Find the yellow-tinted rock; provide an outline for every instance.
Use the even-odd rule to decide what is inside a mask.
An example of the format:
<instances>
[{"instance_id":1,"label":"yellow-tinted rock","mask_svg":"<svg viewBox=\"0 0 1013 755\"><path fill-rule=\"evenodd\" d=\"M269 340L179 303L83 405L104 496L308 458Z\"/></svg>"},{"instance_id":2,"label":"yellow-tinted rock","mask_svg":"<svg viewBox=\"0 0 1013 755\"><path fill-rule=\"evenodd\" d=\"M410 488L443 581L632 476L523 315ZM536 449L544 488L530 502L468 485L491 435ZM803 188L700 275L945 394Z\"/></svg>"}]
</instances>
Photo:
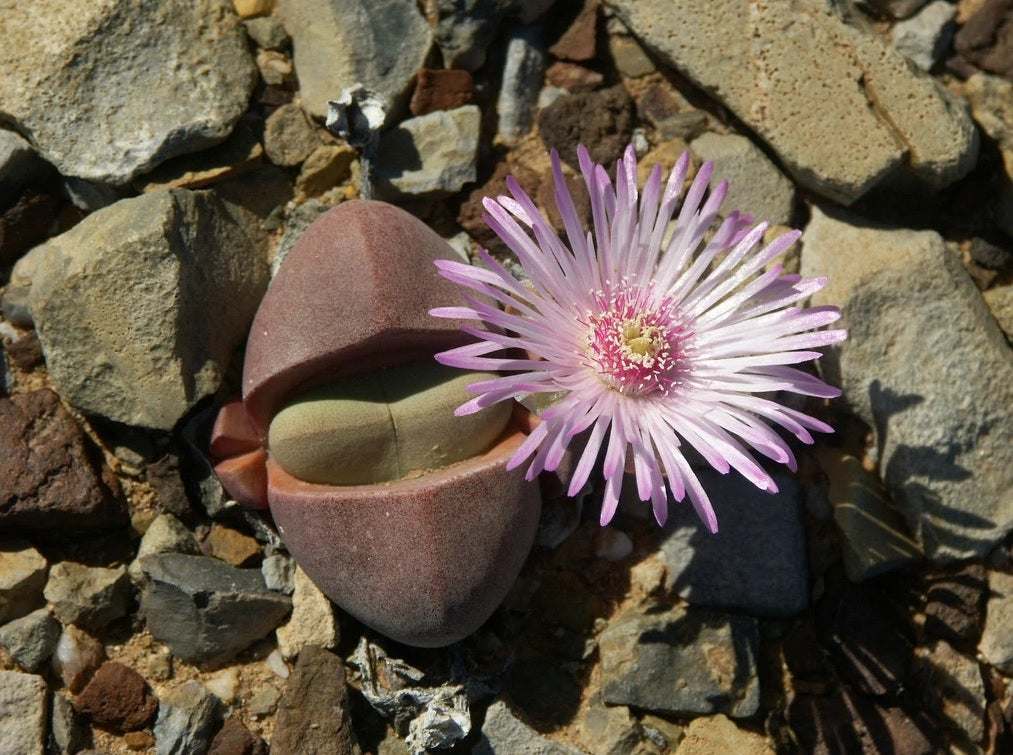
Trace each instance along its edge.
<instances>
[{"instance_id":1,"label":"yellow-tinted rock","mask_svg":"<svg viewBox=\"0 0 1013 755\"><path fill-rule=\"evenodd\" d=\"M272 421L268 437L271 455L290 475L307 482L336 485L358 485L394 480L446 466L486 451L504 430L512 410L508 402L465 417L455 417L452 411L471 397L465 386L479 380L493 378L492 374L464 372L427 361L349 378L311 390L283 408Z\"/></svg>"}]
</instances>

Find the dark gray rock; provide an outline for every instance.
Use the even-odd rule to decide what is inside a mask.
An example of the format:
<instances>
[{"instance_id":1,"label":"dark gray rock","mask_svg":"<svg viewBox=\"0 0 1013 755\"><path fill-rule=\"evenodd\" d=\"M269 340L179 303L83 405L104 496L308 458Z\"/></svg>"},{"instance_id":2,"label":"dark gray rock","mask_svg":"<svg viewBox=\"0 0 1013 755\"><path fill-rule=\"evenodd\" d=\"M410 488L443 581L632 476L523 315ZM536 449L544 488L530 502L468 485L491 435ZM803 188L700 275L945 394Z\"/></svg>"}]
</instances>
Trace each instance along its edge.
<instances>
[{"instance_id":1,"label":"dark gray rock","mask_svg":"<svg viewBox=\"0 0 1013 755\"><path fill-rule=\"evenodd\" d=\"M276 628L291 607L291 601L287 596L268 590L259 569L238 569L214 558L179 554L159 554L141 559L141 568L150 580L142 596L141 608L152 635L168 645L176 657L198 666L210 666L226 662L244 649Z\"/></svg>"},{"instance_id":2,"label":"dark gray rock","mask_svg":"<svg viewBox=\"0 0 1013 755\"><path fill-rule=\"evenodd\" d=\"M239 20L229 6L216 0L160 3L127 3L103 0L76 7L71 15L57 0L39 0L30 4L14 4L4 9L5 44L0 49L0 100L5 120L10 120L62 174L110 184L123 184L167 159L224 141L245 109L257 76Z\"/></svg>"},{"instance_id":3,"label":"dark gray rock","mask_svg":"<svg viewBox=\"0 0 1013 755\"><path fill-rule=\"evenodd\" d=\"M692 509L684 504L672 507L666 536L661 547L661 554L668 568L666 589L694 604L742 612L754 616L782 617L796 615L808 606L808 587L805 534L802 523L802 505L798 483L786 474L773 474L779 492L772 495L760 490L738 475L722 475L711 470L700 470L699 477L709 494L718 514L719 532L714 536L701 527Z\"/></svg>"},{"instance_id":4,"label":"dark gray rock","mask_svg":"<svg viewBox=\"0 0 1013 755\"><path fill-rule=\"evenodd\" d=\"M223 722L227 708L221 700L210 693L199 681L193 680L184 683L163 695L160 700L158 716L153 728L157 755L204 755Z\"/></svg>"},{"instance_id":5,"label":"dark gray rock","mask_svg":"<svg viewBox=\"0 0 1013 755\"><path fill-rule=\"evenodd\" d=\"M54 692L50 699L50 733L54 747L60 755L74 755L85 751L90 737L90 730L83 718L76 711L71 700L58 692Z\"/></svg>"},{"instance_id":6,"label":"dark gray rock","mask_svg":"<svg viewBox=\"0 0 1013 755\"><path fill-rule=\"evenodd\" d=\"M602 696L605 703L627 705L653 712L682 715L724 713L732 717L749 717L759 709L760 692L756 669L759 635L757 621L749 617L722 614L702 609L674 607L666 611L659 608L642 607L628 611L612 619L599 641L602 669Z\"/></svg>"},{"instance_id":7,"label":"dark gray rock","mask_svg":"<svg viewBox=\"0 0 1013 755\"><path fill-rule=\"evenodd\" d=\"M348 693L345 680L345 670L340 658L322 648L310 645L301 649L297 663L288 679L278 707L274 731L271 741L272 750L281 753L306 753L314 755L357 755L359 751L348 708Z\"/></svg>"},{"instance_id":8,"label":"dark gray rock","mask_svg":"<svg viewBox=\"0 0 1013 755\"><path fill-rule=\"evenodd\" d=\"M72 624L92 632L99 630L113 621L126 615L129 607L130 585L125 566L114 568L90 567L74 562L64 561L51 566L44 593L56 616L65 624Z\"/></svg>"},{"instance_id":9,"label":"dark gray rock","mask_svg":"<svg viewBox=\"0 0 1013 755\"><path fill-rule=\"evenodd\" d=\"M92 214L69 231L37 247L19 261L12 275L12 286L28 288L28 301L52 378L61 397L81 411L138 427L168 430L202 398L216 391L236 346L244 336L269 279L262 233L249 215L219 200L214 193L172 189L127 199Z\"/></svg>"},{"instance_id":10,"label":"dark gray rock","mask_svg":"<svg viewBox=\"0 0 1013 755\"><path fill-rule=\"evenodd\" d=\"M55 619L47 608L41 608L0 627L0 644L7 649L13 659L26 671L35 672L50 658L54 651L62 630L60 622Z\"/></svg>"}]
</instances>

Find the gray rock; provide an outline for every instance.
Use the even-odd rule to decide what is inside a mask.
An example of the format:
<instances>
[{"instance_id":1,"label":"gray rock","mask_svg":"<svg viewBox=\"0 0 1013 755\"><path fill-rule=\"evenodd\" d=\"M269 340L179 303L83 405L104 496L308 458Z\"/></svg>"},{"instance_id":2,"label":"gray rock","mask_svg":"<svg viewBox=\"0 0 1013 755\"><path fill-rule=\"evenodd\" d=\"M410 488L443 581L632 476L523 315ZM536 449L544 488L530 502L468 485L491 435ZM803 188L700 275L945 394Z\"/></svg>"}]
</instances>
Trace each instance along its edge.
<instances>
[{"instance_id":1,"label":"gray rock","mask_svg":"<svg viewBox=\"0 0 1013 755\"><path fill-rule=\"evenodd\" d=\"M495 37L501 19L502 7L496 0L435 0L432 4L436 18L434 30L435 41L442 54L445 68L461 68L474 72L484 64L487 50Z\"/></svg>"},{"instance_id":2,"label":"gray rock","mask_svg":"<svg viewBox=\"0 0 1013 755\"><path fill-rule=\"evenodd\" d=\"M476 164L480 124L480 111L476 105L468 105L449 111L436 111L403 121L398 126L383 133L381 137L376 170L378 198L392 199L405 196L435 198L458 192L465 184L476 180Z\"/></svg>"},{"instance_id":3,"label":"gray rock","mask_svg":"<svg viewBox=\"0 0 1013 755\"><path fill-rule=\"evenodd\" d=\"M512 24L509 29L502 83L497 101L498 129L499 136L507 143L514 143L529 132L534 122L536 107L543 80L546 62L544 31L542 25L530 25Z\"/></svg>"},{"instance_id":4,"label":"gray rock","mask_svg":"<svg viewBox=\"0 0 1013 755\"><path fill-rule=\"evenodd\" d=\"M307 228L321 215L333 206L316 199L310 199L297 206L290 214L285 225L285 230L280 243L271 264L272 277L276 273L285 257Z\"/></svg>"},{"instance_id":5,"label":"gray rock","mask_svg":"<svg viewBox=\"0 0 1013 755\"><path fill-rule=\"evenodd\" d=\"M729 190L723 205L725 212L736 209L773 224L790 225L794 200L794 188L792 184L753 142L740 135L706 133L690 143L691 150L703 161L714 162L714 181L725 180L729 181Z\"/></svg>"},{"instance_id":6,"label":"gray rock","mask_svg":"<svg viewBox=\"0 0 1013 755\"><path fill-rule=\"evenodd\" d=\"M55 0L40 0L31 4L12 4L4 10L5 45L0 50L0 99L3 117L10 120L62 174L110 184L124 184L166 159L217 144L226 138L246 108L257 75L240 22L231 10L217 0L158 3L125 3L114 0L96 0L68 14L65 6Z\"/></svg>"},{"instance_id":7,"label":"gray rock","mask_svg":"<svg viewBox=\"0 0 1013 755\"><path fill-rule=\"evenodd\" d=\"M25 615L44 604L43 592L47 577L47 563L45 558L26 541L19 540L0 541L0 624ZM0 361L4 361L0 355Z\"/></svg>"},{"instance_id":8,"label":"gray rock","mask_svg":"<svg viewBox=\"0 0 1013 755\"><path fill-rule=\"evenodd\" d=\"M294 582L296 566L292 558L281 554L274 554L264 558L261 564L261 571L266 585L269 589L291 595L295 588Z\"/></svg>"},{"instance_id":9,"label":"gray rock","mask_svg":"<svg viewBox=\"0 0 1013 755\"><path fill-rule=\"evenodd\" d=\"M51 169L34 151L28 141L18 134L12 131L0 129L0 212L14 203L26 187L43 179Z\"/></svg>"},{"instance_id":10,"label":"gray rock","mask_svg":"<svg viewBox=\"0 0 1013 755\"><path fill-rule=\"evenodd\" d=\"M184 683L160 697L158 715L153 728L156 755L202 755L206 753L214 735L221 726L227 709L223 702L209 691L198 681L193 680Z\"/></svg>"},{"instance_id":11,"label":"gray rock","mask_svg":"<svg viewBox=\"0 0 1013 755\"><path fill-rule=\"evenodd\" d=\"M269 159L276 165L288 167L300 164L317 148L323 144L321 137L298 105L289 103L279 107L267 118L264 128L264 147Z\"/></svg>"},{"instance_id":12,"label":"gray rock","mask_svg":"<svg viewBox=\"0 0 1013 755\"><path fill-rule=\"evenodd\" d=\"M50 732L56 751L62 755L76 755L86 750L89 739L90 729L74 708L73 704L69 698L57 692L51 696L50 724Z\"/></svg>"},{"instance_id":13,"label":"gray rock","mask_svg":"<svg viewBox=\"0 0 1013 755\"><path fill-rule=\"evenodd\" d=\"M992 571L989 575L989 584L990 596L988 600L985 623L978 649L986 661L994 666L1007 676L1013 676L1013 632L1009 631L1013 623L1013 575L1004 572Z\"/></svg>"},{"instance_id":14,"label":"gray rock","mask_svg":"<svg viewBox=\"0 0 1013 755\"><path fill-rule=\"evenodd\" d=\"M300 568L296 567L294 578L294 591L292 595L292 612L288 622L278 628L276 632L279 652L287 659L295 658L307 644L329 649L336 646L340 638L339 629L333 606L331 602Z\"/></svg>"},{"instance_id":15,"label":"gray rock","mask_svg":"<svg viewBox=\"0 0 1013 755\"><path fill-rule=\"evenodd\" d=\"M473 755L496 755L500 753L523 753L527 755L580 755L581 751L563 743L547 739L516 717L503 700L496 700L487 710L479 741L474 746Z\"/></svg>"},{"instance_id":16,"label":"gray rock","mask_svg":"<svg viewBox=\"0 0 1013 755\"><path fill-rule=\"evenodd\" d=\"M915 15L894 25L891 40L894 49L916 64L919 68L928 71L945 55L951 43L954 32L954 19L956 15L956 7L945 0L935 0L923 8Z\"/></svg>"},{"instance_id":17,"label":"gray rock","mask_svg":"<svg viewBox=\"0 0 1013 755\"><path fill-rule=\"evenodd\" d=\"M3 744L3 752L15 755L42 755L44 751L44 743L46 732L46 685L44 677L12 671L0 671L0 740Z\"/></svg>"},{"instance_id":18,"label":"gray rock","mask_svg":"<svg viewBox=\"0 0 1013 755\"><path fill-rule=\"evenodd\" d=\"M169 646L175 656L189 663L201 666L213 666L228 661L244 649L276 628L292 604L287 596L268 590L259 569L238 569L214 558L179 554L161 554L143 558L141 565L150 582L142 595L141 608L152 635Z\"/></svg>"},{"instance_id":19,"label":"gray rock","mask_svg":"<svg viewBox=\"0 0 1013 755\"><path fill-rule=\"evenodd\" d=\"M918 688L924 691L928 709L964 733L970 742L980 742L985 730L985 708L987 703L984 682L977 662L959 653L945 640L937 640L922 653Z\"/></svg>"},{"instance_id":20,"label":"gray rock","mask_svg":"<svg viewBox=\"0 0 1013 755\"><path fill-rule=\"evenodd\" d=\"M624 706L607 706L595 701L585 710L578 725L579 742L586 751L595 755L624 755L635 751L641 739L638 725L632 717L628 708Z\"/></svg>"},{"instance_id":21,"label":"gray rock","mask_svg":"<svg viewBox=\"0 0 1013 755\"><path fill-rule=\"evenodd\" d=\"M52 606L54 614L65 624L71 624L90 631L97 631L117 619L127 614L130 595L130 585L125 566L114 568L90 567L74 562L64 561L53 565L50 571L44 594Z\"/></svg>"},{"instance_id":22,"label":"gray rock","mask_svg":"<svg viewBox=\"0 0 1013 755\"><path fill-rule=\"evenodd\" d=\"M271 744L273 751L281 753L319 753L323 755L358 755L359 749L350 719L348 694L344 667L339 657L319 647L307 646L301 654L287 682L279 704Z\"/></svg>"},{"instance_id":23,"label":"gray rock","mask_svg":"<svg viewBox=\"0 0 1013 755\"><path fill-rule=\"evenodd\" d=\"M303 105L314 117L325 118L328 112L327 101L335 98L341 91L359 83L384 95L395 111L405 107L414 75L424 64L432 43L432 30L414 3L401 0L376 0L366 3L355 0L281 0L279 6L284 24L293 39L295 67L298 71Z\"/></svg>"},{"instance_id":24,"label":"gray rock","mask_svg":"<svg viewBox=\"0 0 1013 755\"><path fill-rule=\"evenodd\" d=\"M197 401L216 391L235 348L244 337L269 278L259 230L243 211L223 203L212 193L173 189L124 200L89 216L71 230L37 247L18 262L12 275L13 286L28 288L28 301L51 376L62 398L83 412L131 425L168 431Z\"/></svg>"},{"instance_id":25,"label":"gray rock","mask_svg":"<svg viewBox=\"0 0 1013 755\"><path fill-rule=\"evenodd\" d=\"M661 554L668 568L666 589L696 605L739 611L754 616L792 616L804 610L808 604L805 534L802 523L802 505L799 487L793 478L783 474L772 475L780 491L772 495L760 490L738 475L722 475L712 470L702 470L697 474L717 509L720 531L714 536L701 527L691 507L677 504L671 509L667 535L661 546Z\"/></svg>"},{"instance_id":26,"label":"gray rock","mask_svg":"<svg viewBox=\"0 0 1013 755\"><path fill-rule=\"evenodd\" d=\"M732 717L749 717L759 709L760 693L756 667L759 633L756 620L746 616L726 615L702 609L674 607L668 610L641 608L630 610L612 619L599 640L602 677L602 696L605 703L627 705L652 712L678 715L724 713Z\"/></svg>"},{"instance_id":27,"label":"gray rock","mask_svg":"<svg viewBox=\"0 0 1013 755\"><path fill-rule=\"evenodd\" d=\"M257 18L245 19L243 23L248 36L261 48L266 50L279 51L287 47L291 40L281 21L271 15Z\"/></svg>"},{"instance_id":28,"label":"gray rock","mask_svg":"<svg viewBox=\"0 0 1013 755\"><path fill-rule=\"evenodd\" d=\"M46 608L41 608L0 627L0 645L4 646L16 662L26 671L35 672L52 656L61 633L62 627Z\"/></svg>"},{"instance_id":29,"label":"gray rock","mask_svg":"<svg viewBox=\"0 0 1013 755\"><path fill-rule=\"evenodd\" d=\"M727 107L769 145L800 184L834 200L849 204L901 168L933 187L941 187L964 176L976 162L978 137L964 106L931 78L914 72L903 58L875 37L843 22L833 11L832 3L799 1L759 4L736 0L719 0L703 4L686 0L609 0L609 4L643 43Z\"/></svg>"},{"instance_id":30,"label":"gray rock","mask_svg":"<svg viewBox=\"0 0 1013 755\"><path fill-rule=\"evenodd\" d=\"M160 514L151 523L141 539L135 559L128 568L128 573L135 582L141 582L144 577L140 559L146 556L165 553L200 554L200 547L195 536L181 521L171 514Z\"/></svg>"},{"instance_id":31,"label":"gray rock","mask_svg":"<svg viewBox=\"0 0 1013 755\"><path fill-rule=\"evenodd\" d=\"M829 276L829 284L812 298L813 305L840 304L851 337L820 361L830 383L843 386L845 402L874 429L883 479L927 557L938 563L983 556L1013 528L1013 354L956 253L949 251L937 233L876 228L858 219L828 215L816 208L803 240L802 273L805 277Z\"/></svg>"}]
</instances>

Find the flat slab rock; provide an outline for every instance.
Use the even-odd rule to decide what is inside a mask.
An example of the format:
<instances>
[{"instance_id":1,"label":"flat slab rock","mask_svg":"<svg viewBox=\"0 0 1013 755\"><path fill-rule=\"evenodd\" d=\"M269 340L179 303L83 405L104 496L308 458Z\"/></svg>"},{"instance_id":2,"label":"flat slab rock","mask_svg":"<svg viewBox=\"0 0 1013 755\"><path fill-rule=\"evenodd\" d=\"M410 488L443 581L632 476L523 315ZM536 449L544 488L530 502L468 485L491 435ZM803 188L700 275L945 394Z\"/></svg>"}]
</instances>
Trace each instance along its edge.
<instances>
[{"instance_id":1,"label":"flat slab rock","mask_svg":"<svg viewBox=\"0 0 1013 755\"><path fill-rule=\"evenodd\" d=\"M844 23L830 4L803 0L769 3L752 0L718 0L702 3L691 0L607 0L631 31L652 51L730 109L777 153L782 163L801 185L847 205L901 169L933 187L942 187L964 176L975 164L978 148L976 130L965 108L930 77L914 72L905 59L876 37Z\"/></svg>"},{"instance_id":2,"label":"flat slab rock","mask_svg":"<svg viewBox=\"0 0 1013 755\"><path fill-rule=\"evenodd\" d=\"M30 3L6 2L0 6L4 44L0 51L0 119L11 121L62 174L103 183L122 185L168 158L214 145L226 138L246 108L257 74L239 19L228 4L215 0L168 0L146 3L95 0L74 7L72 12L59 0L34 0Z\"/></svg>"}]
</instances>

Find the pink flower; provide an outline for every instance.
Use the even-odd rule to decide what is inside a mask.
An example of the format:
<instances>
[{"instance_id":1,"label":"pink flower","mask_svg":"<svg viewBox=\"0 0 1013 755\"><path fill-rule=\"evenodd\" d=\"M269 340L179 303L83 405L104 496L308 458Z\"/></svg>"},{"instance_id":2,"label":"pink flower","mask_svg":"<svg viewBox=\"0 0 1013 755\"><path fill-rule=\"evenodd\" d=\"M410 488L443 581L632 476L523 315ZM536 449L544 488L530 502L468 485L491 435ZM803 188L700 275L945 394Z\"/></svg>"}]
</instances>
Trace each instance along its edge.
<instances>
[{"instance_id":1,"label":"pink flower","mask_svg":"<svg viewBox=\"0 0 1013 755\"><path fill-rule=\"evenodd\" d=\"M465 294L466 306L437 308L434 316L477 321L482 327L464 327L478 342L437 354L438 362L463 369L503 371L513 373L469 386L477 396L457 409L457 415L470 414L497 402L550 393L539 423L509 462L512 469L533 455L526 478L557 469L570 442L589 430L568 486L571 497L584 487L604 445L602 524L608 524L616 511L626 465L631 464L640 501L650 500L659 525L666 521L669 493L679 502L687 495L709 530L718 531L712 504L682 450L688 445L721 474L734 469L762 490L777 492L774 480L753 458L753 452L796 469L794 454L771 424L789 431L806 444L814 441L809 431L833 432L826 423L757 394L783 391L830 399L841 392L792 365L817 359L816 348L844 340L845 330L815 330L840 318L838 307L795 307L827 282L783 273L781 264L765 269L798 239L800 231L786 233L764 247L758 246L768 226L732 211L710 234L728 187L721 181L705 198L713 166L704 164L686 194L674 226L670 226L687 175L689 155L681 156L663 189L661 166L655 167L638 198L636 158L631 146L618 163L616 183L579 147L579 163L590 198L594 227L585 232L565 183L557 153L552 153L556 203L565 228L564 243L515 181L507 179L511 197L485 198L486 221L516 255L527 279L522 283L482 249L484 268L451 261L437 262L441 275L478 295Z\"/></svg>"}]
</instances>

